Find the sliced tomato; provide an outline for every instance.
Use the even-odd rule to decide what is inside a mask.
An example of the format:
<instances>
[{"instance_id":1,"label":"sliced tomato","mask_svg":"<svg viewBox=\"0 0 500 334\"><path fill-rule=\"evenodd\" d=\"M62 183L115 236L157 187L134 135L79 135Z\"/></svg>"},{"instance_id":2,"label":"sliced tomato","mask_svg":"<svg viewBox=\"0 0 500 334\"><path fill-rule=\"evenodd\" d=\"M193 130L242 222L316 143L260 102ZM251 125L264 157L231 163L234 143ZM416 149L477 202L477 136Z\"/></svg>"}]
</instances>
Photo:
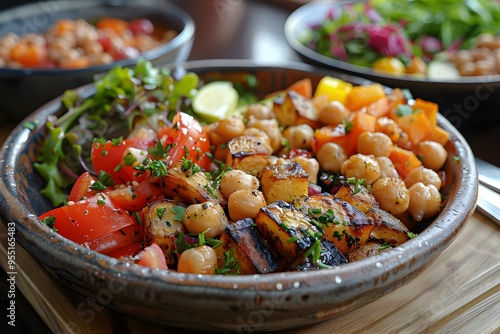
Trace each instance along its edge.
<instances>
[{"instance_id":1,"label":"sliced tomato","mask_svg":"<svg viewBox=\"0 0 500 334\"><path fill-rule=\"evenodd\" d=\"M170 165L171 165L179 161L185 156L190 159L195 163L199 165L202 169L207 170L210 164L210 158L206 153L210 151L210 142L207 134L204 130L199 122L191 116L182 112L178 112L173 119L172 126L163 127L158 130L158 135L161 139L165 147L170 149L169 153L170 157Z\"/></svg>"},{"instance_id":2,"label":"sliced tomato","mask_svg":"<svg viewBox=\"0 0 500 334\"><path fill-rule=\"evenodd\" d=\"M139 243L144 240L144 230L143 226L139 226L136 224L134 224L91 241L85 244L87 248L94 250L103 254L110 254L118 251L130 245Z\"/></svg>"},{"instance_id":3,"label":"sliced tomato","mask_svg":"<svg viewBox=\"0 0 500 334\"><path fill-rule=\"evenodd\" d=\"M147 176L134 168L134 164L130 164L125 161L124 158L132 150L136 156L147 156L148 148L154 145L154 141L140 138L141 139L130 139L122 140L118 142L109 140L104 143L92 143L91 156L93 166L96 173L103 171L109 174L113 180L115 184L125 184L131 181L143 181Z\"/></svg>"},{"instance_id":4,"label":"sliced tomato","mask_svg":"<svg viewBox=\"0 0 500 334\"><path fill-rule=\"evenodd\" d=\"M54 226L59 234L81 245L86 245L93 242L97 239L113 233L130 226L137 225L135 219L128 214L117 204L109 197L100 193L81 201L75 202L74 204L61 207L48 211L39 217L42 221L45 217L54 216L55 220Z\"/></svg>"},{"instance_id":5,"label":"sliced tomato","mask_svg":"<svg viewBox=\"0 0 500 334\"><path fill-rule=\"evenodd\" d=\"M129 260L137 255L142 251L143 251L143 247L142 242L135 242L123 247L108 253L106 254L114 258L119 259L129 259Z\"/></svg>"},{"instance_id":6,"label":"sliced tomato","mask_svg":"<svg viewBox=\"0 0 500 334\"><path fill-rule=\"evenodd\" d=\"M108 192L108 196L109 196L124 209L130 212L136 212L142 209L149 203L164 198L164 193L159 184L153 182L149 179L143 181L136 186L129 185L128 187L114 189Z\"/></svg>"},{"instance_id":7,"label":"sliced tomato","mask_svg":"<svg viewBox=\"0 0 500 334\"><path fill-rule=\"evenodd\" d=\"M76 202L77 201L90 197L94 195L99 191L92 189L92 185L98 180L88 172L84 172L77 180L73 186L69 196L68 201Z\"/></svg>"},{"instance_id":8,"label":"sliced tomato","mask_svg":"<svg viewBox=\"0 0 500 334\"><path fill-rule=\"evenodd\" d=\"M153 243L149 246L145 247L143 252L139 255L141 258L138 263L141 265L159 269L167 269L166 257L161 248L158 244Z\"/></svg>"}]
</instances>

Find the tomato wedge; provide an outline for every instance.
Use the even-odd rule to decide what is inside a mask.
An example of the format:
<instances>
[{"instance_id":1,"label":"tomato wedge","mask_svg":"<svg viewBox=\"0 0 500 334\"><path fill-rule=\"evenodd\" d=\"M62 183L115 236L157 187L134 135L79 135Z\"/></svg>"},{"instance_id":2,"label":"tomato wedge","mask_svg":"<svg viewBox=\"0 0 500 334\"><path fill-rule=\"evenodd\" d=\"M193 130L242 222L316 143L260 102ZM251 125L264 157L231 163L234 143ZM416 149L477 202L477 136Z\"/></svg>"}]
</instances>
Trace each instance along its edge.
<instances>
[{"instance_id":1,"label":"tomato wedge","mask_svg":"<svg viewBox=\"0 0 500 334\"><path fill-rule=\"evenodd\" d=\"M90 197L94 195L99 191L92 189L92 184L98 180L88 172L84 172L77 180L73 186L68 199L69 202L74 202Z\"/></svg>"},{"instance_id":2,"label":"tomato wedge","mask_svg":"<svg viewBox=\"0 0 500 334\"><path fill-rule=\"evenodd\" d=\"M117 204L109 197L101 193L99 194L63 207L56 208L45 213L39 217L42 221L45 217L55 216L54 226L59 234L81 245L85 246L90 245L96 249L98 244L95 243L95 240L131 226L137 225L135 219L128 214Z\"/></svg>"},{"instance_id":3,"label":"tomato wedge","mask_svg":"<svg viewBox=\"0 0 500 334\"><path fill-rule=\"evenodd\" d=\"M143 181L136 186L129 185L128 187L114 189L109 191L108 195L125 210L129 212L136 212L144 208L147 204L164 198L164 194L162 189L158 183L155 183L148 179Z\"/></svg>"},{"instance_id":4,"label":"tomato wedge","mask_svg":"<svg viewBox=\"0 0 500 334\"><path fill-rule=\"evenodd\" d=\"M120 184L125 184L131 181L143 181L147 176L134 168L134 166L137 162L130 163L125 160L128 153L132 153L136 156L147 156L149 147L154 146L154 141L147 139L140 139L110 140L103 143L98 142L92 143L91 156L92 164L97 174L101 171L108 173L114 181L115 185Z\"/></svg>"},{"instance_id":5,"label":"tomato wedge","mask_svg":"<svg viewBox=\"0 0 500 334\"><path fill-rule=\"evenodd\" d=\"M210 164L210 158L206 153L210 151L210 143L209 138L199 122L191 116L183 112L179 112L174 117L172 122L173 126L169 126L163 127L158 130L158 136L160 137L166 148L170 147L169 156L170 154L170 165L171 165L179 161L185 156L190 159L195 163L199 165L202 169L207 170Z\"/></svg>"},{"instance_id":6,"label":"tomato wedge","mask_svg":"<svg viewBox=\"0 0 500 334\"><path fill-rule=\"evenodd\" d=\"M159 269L168 269L166 261L165 255L163 251L159 245L153 242L150 246L145 247L143 253L138 255L142 257L141 258L138 263L140 265L146 266Z\"/></svg>"}]
</instances>

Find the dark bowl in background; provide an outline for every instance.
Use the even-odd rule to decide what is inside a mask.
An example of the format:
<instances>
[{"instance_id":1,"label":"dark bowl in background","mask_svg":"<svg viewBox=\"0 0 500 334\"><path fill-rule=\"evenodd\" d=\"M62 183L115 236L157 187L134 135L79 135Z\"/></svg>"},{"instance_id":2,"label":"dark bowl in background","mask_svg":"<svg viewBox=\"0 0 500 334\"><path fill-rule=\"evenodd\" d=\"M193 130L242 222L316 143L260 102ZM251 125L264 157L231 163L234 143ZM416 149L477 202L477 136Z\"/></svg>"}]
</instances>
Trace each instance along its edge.
<instances>
[{"instance_id":1,"label":"dark bowl in background","mask_svg":"<svg viewBox=\"0 0 500 334\"><path fill-rule=\"evenodd\" d=\"M105 306L131 316L166 326L180 328L184 330L253 332L258 331L282 331L296 327L316 324L372 302L411 281L432 264L459 234L474 211L478 185L476 168L471 150L463 137L444 117L438 115L439 124L450 133L450 140L447 144L448 158L445 167L448 182L442 188L446 196L440 214L413 239L380 255L330 269L311 272L288 272L259 275L228 276L183 274L170 270L158 270L122 262L87 249L64 238L39 221L38 216L52 207L40 194L39 190L44 187L43 181L32 167L46 133L44 126L47 116L61 112L61 99L55 99L33 113L15 128L0 151L0 217L5 225L15 223L17 242L45 266L55 277L72 289L92 300L102 301L105 296ZM362 84L365 80L323 68L298 63L267 65L247 61L217 60L192 61L173 70L176 75L188 71L196 72L204 83L221 79L243 84L249 74L255 76L259 84L257 93L261 97L270 92L283 89L305 77L311 78L314 87L324 75L335 76L355 84ZM94 92L92 84L77 90L83 96L89 96ZM37 128L31 131L22 125L26 122L38 122Z\"/></svg>"},{"instance_id":2,"label":"dark bowl in background","mask_svg":"<svg viewBox=\"0 0 500 334\"><path fill-rule=\"evenodd\" d=\"M316 65L327 67L371 80L393 88L397 87L409 89L414 96L438 103L442 114L459 130L466 130L476 125L483 123L500 121L500 75L465 77L454 80L437 80L413 77L408 75L402 76L387 75L375 72L369 68L355 65L325 56L302 44L301 39L305 31L309 30L310 26L324 21L330 9L339 9L346 4L356 2L366 2L366 0L346 1L339 1L327 0L325 1L315 1L302 6L295 10L286 20L284 30L287 41L292 48L306 61Z\"/></svg>"},{"instance_id":3,"label":"dark bowl in background","mask_svg":"<svg viewBox=\"0 0 500 334\"><path fill-rule=\"evenodd\" d=\"M37 2L5 10L0 12L0 37L12 32L19 35L27 33L43 32L52 26L57 20L65 18L74 19L81 18L91 22L105 16L115 17L130 20L136 18L147 18L156 24L165 26L178 32L177 36L169 42L141 54L141 57L150 60L154 65L158 65L184 62L189 57L194 39L195 24L190 15L180 8L164 0L81 0L61 1L54 0ZM124 66L131 66L137 59L127 59L110 64L79 69L48 69L50 70L0 68L0 120L18 121L45 103L62 94L65 90L75 88L94 81L95 75L105 72L118 64Z\"/></svg>"}]
</instances>

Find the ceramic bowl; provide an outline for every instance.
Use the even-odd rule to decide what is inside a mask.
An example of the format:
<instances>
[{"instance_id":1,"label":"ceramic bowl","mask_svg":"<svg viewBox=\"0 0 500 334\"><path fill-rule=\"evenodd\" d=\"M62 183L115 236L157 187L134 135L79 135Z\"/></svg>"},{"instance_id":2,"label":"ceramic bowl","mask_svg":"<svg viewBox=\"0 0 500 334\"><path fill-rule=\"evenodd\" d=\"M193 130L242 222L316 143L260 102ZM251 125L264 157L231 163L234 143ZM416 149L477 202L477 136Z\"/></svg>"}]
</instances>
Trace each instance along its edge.
<instances>
[{"instance_id":1,"label":"ceramic bowl","mask_svg":"<svg viewBox=\"0 0 500 334\"><path fill-rule=\"evenodd\" d=\"M449 177L443 188L446 194L443 209L437 217L420 231L417 237L380 255L331 269L311 272L289 272L259 275L231 276L183 274L172 271L160 271L124 262L93 252L62 237L40 222L36 216L51 208L50 204L38 193L44 183L34 170L33 165L45 133L42 126L48 116L58 112L61 107L60 99L55 99L26 118L9 136L0 153L0 212L4 224L15 224L17 242L37 259L59 280L75 291L110 308L134 317L183 330L220 331L228 330L245 332L286 330L294 327L311 325L350 311L371 302L411 281L435 261L463 229L474 210L478 186L473 155L467 143L443 116L439 116L439 124L450 133L450 140L446 147L449 157L444 169ZM243 83L247 74L257 76L261 94L285 88L299 79L309 76L315 85L323 75L333 75L360 85L364 81L358 78L303 64L289 64L277 66L266 66L245 61L194 61L176 69L175 72L194 71L206 82L217 80L229 80ZM28 121L38 121L38 127L32 131L22 125ZM85 86L79 90L84 96L92 94L92 86Z\"/></svg>"},{"instance_id":2,"label":"ceramic bowl","mask_svg":"<svg viewBox=\"0 0 500 334\"><path fill-rule=\"evenodd\" d=\"M414 96L433 101L439 104L441 113L459 130L469 129L481 123L494 122L500 121L500 115L497 111L500 101L500 75L464 77L457 79L433 79L408 76L397 76L374 71L369 68L355 65L323 55L305 45L301 42L305 32L310 30L310 26L323 22L330 10L341 10L344 5L360 2L366 2L366 0L345 1L323 0L308 3L298 8L287 18L284 28L285 37L289 45L307 62L341 71L377 82L390 87L408 88Z\"/></svg>"},{"instance_id":3,"label":"ceramic bowl","mask_svg":"<svg viewBox=\"0 0 500 334\"><path fill-rule=\"evenodd\" d=\"M64 18L73 19L81 18L93 22L101 17L108 16L130 20L136 18L149 18L154 24L164 25L178 32L177 36L170 41L141 54L143 58L150 60L154 65L185 62L189 56L194 38L195 24L191 17L182 9L166 1L160 0L145 0L140 2L131 0L113 0L63 1L52 0L33 3L13 8L0 12L0 37L12 32L21 35L28 33L45 31L57 21ZM67 89L72 89L94 81L95 76L108 70L117 64L128 66L134 63L137 59L128 59L106 65L77 69L17 69L0 67L0 120L5 119L18 121L43 104L60 95Z\"/></svg>"}]
</instances>

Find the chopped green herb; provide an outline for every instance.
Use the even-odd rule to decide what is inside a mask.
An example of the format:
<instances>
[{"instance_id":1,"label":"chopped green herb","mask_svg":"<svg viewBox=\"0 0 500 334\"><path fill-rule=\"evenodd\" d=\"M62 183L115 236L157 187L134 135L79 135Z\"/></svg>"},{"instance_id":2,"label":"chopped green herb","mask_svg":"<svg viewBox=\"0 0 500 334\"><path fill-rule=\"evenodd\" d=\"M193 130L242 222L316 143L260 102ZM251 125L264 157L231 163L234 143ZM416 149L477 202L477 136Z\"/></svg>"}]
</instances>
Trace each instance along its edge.
<instances>
[{"instance_id":1,"label":"chopped green herb","mask_svg":"<svg viewBox=\"0 0 500 334\"><path fill-rule=\"evenodd\" d=\"M165 208L156 208L156 213L159 218L162 219L164 214L165 213L167 209Z\"/></svg>"}]
</instances>

